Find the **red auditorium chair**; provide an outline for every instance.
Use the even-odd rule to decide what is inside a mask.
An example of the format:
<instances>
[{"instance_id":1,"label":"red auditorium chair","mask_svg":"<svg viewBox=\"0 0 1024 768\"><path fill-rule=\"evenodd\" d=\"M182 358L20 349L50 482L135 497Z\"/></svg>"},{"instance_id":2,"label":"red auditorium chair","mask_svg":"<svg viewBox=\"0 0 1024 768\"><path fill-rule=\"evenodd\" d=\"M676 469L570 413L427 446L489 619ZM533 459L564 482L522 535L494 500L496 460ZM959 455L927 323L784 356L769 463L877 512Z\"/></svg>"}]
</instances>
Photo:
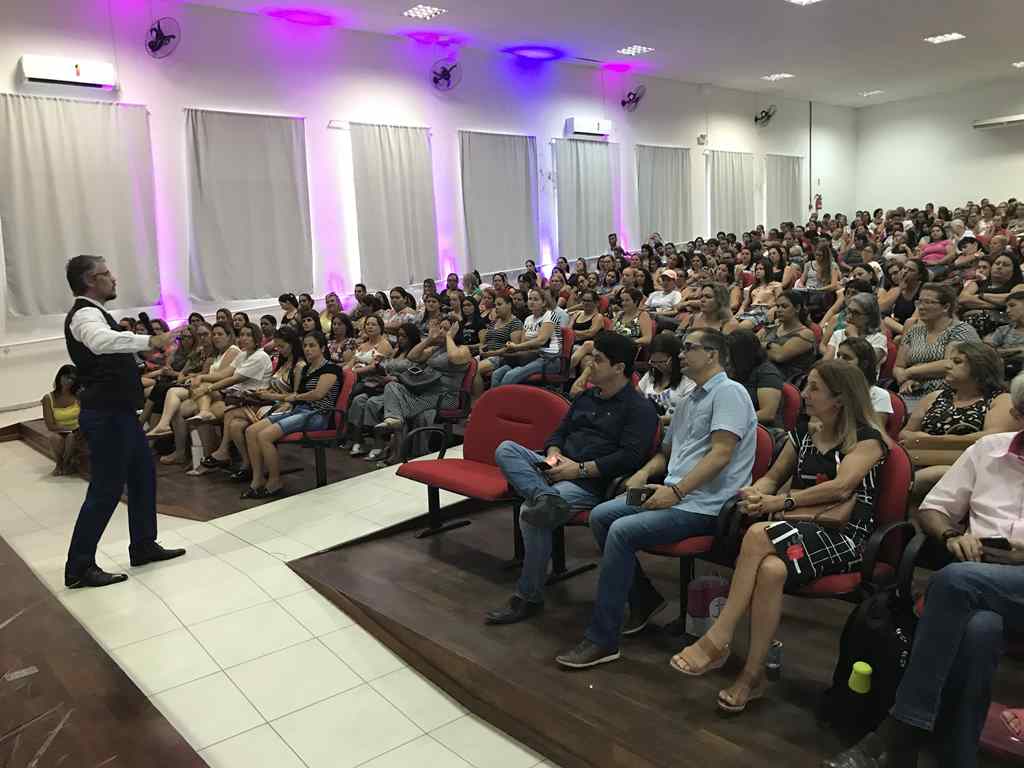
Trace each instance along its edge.
<instances>
[{"instance_id":1,"label":"red auditorium chair","mask_svg":"<svg viewBox=\"0 0 1024 768\"><path fill-rule=\"evenodd\" d=\"M879 385L885 387L893 380L894 370L898 351L898 347L891 339L887 339L887 353L886 358L879 372Z\"/></svg>"},{"instance_id":2,"label":"red auditorium chair","mask_svg":"<svg viewBox=\"0 0 1024 768\"><path fill-rule=\"evenodd\" d=\"M729 516L724 509L718 520L719 527L716 535L690 537L671 543L656 546L643 551L654 555L677 558L679 563L680 617L670 624L670 633L679 634L685 632L686 609L689 585L693 578L694 570L694 558L711 554L718 543L725 542L730 536L729 526L736 526L739 521L738 516ZM769 469L783 444L782 440L776 442L764 426L758 425L756 438L755 459L752 471L752 482L761 478ZM731 552L718 559L728 560L730 565L734 560L734 553ZM734 500L726 506L736 506ZM738 537L738 531L733 531L733 537Z\"/></svg>"},{"instance_id":3,"label":"red auditorium chair","mask_svg":"<svg viewBox=\"0 0 1024 768\"><path fill-rule=\"evenodd\" d=\"M564 327L556 331L561 334L561 347L559 355L559 370L553 373L546 370L532 375L527 378L526 383L531 384L537 384L547 388L560 389L566 389L572 380L571 365L572 352L575 341L575 333L571 327Z\"/></svg>"},{"instance_id":4,"label":"red auditorium chair","mask_svg":"<svg viewBox=\"0 0 1024 768\"><path fill-rule=\"evenodd\" d=\"M796 429L798 422L802 405L802 399L799 391L796 386L787 382L783 384L781 393L782 405L782 418L784 428L788 431L792 431Z\"/></svg>"},{"instance_id":5,"label":"red auditorium chair","mask_svg":"<svg viewBox=\"0 0 1024 768\"><path fill-rule=\"evenodd\" d=\"M472 387L478 370L478 362L477 358L471 358L458 391L458 399L456 403L448 407L443 407L444 401L451 398L448 394L440 396L435 418L435 424L441 424L444 428L445 433L443 439L445 445L449 444L454 425L462 421L468 417L472 402Z\"/></svg>"},{"instance_id":6,"label":"red auditorium chair","mask_svg":"<svg viewBox=\"0 0 1024 768\"><path fill-rule=\"evenodd\" d=\"M898 441L899 435L906 424L909 416L907 407L902 397L897 393L889 391L893 412L887 416L885 427L887 433L894 441Z\"/></svg>"},{"instance_id":7,"label":"red auditorium chair","mask_svg":"<svg viewBox=\"0 0 1024 768\"><path fill-rule=\"evenodd\" d=\"M427 486L428 510L428 527L416 535L420 538L467 525L468 521L442 522L439 493L442 489L468 497L489 501L516 500L516 495L495 463L495 450L503 440L511 440L539 452L568 411L569 403L565 398L545 389L522 385L506 385L487 391L473 406L471 418L467 424L463 446L463 459L444 458L448 443L443 444L437 459L405 461L397 471L397 476L423 483ZM445 428L438 424L412 430L403 441L402 457L406 456L408 447L417 436L431 432L446 435ZM519 506L517 501L514 507L514 518L517 527Z\"/></svg>"},{"instance_id":8,"label":"red auditorium chair","mask_svg":"<svg viewBox=\"0 0 1024 768\"><path fill-rule=\"evenodd\" d=\"M822 329L818 323L812 322L808 326L813 333L815 337L815 348L818 349L822 343L823 335Z\"/></svg>"},{"instance_id":9,"label":"red auditorium chair","mask_svg":"<svg viewBox=\"0 0 1024 768\"><path fill-rule=\"evenodd\" d=\"M312 448L314 452L315 464L316 488L327 485L326 470L326 448L338 445L343 438L347 419L347 412L353 387L357 378L351 369L343 369L341 385L333 414L334 427L323 430L295 432L284 436L278 441L278 445L298 445Z\"/></svg>"}]
</instances>

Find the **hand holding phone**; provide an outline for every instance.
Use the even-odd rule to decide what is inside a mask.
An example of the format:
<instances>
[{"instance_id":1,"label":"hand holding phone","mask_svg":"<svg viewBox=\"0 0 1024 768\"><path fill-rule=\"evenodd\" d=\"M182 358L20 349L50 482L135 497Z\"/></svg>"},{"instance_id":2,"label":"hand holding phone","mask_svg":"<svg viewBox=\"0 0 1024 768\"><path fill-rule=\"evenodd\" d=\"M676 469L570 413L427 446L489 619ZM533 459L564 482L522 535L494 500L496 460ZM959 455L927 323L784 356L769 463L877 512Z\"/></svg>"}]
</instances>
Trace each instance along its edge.
<instances>
[{"instance_id":1,"label":"hand holding phone","mask_svg":"<svg viewBox=\"0 0 1024 768\"><path fill-rule=\"evenodd\" d=\"M1004 537L989 537L987 538L981 538L980 541L983 547L1007 551L1011 551L1012 547L1008 539Z\"/></svg>"},{"instance_id":2,"label":"hand holding phone","mask_svg":"<svg viewBox=\"0 0 1024 768\"><path fill-rule=\"evenodd\" d=\"M638 507L643 505L649 497L655 493L655 488L647 486L629 489L626 494L626 503L630 506Z\"/></svg>"}]
</instances>

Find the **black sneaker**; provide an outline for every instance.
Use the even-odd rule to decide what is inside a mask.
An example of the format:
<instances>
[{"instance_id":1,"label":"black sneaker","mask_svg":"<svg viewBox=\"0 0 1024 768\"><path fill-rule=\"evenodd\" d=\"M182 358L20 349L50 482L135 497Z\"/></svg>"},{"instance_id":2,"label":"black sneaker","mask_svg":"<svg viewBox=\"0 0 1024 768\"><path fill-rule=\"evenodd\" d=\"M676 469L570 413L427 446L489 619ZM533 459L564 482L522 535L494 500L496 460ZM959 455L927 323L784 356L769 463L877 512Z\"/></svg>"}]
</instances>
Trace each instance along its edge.
<instances>
[{"instance_id":1,"label":"black sneaker","mask_svg":"<svg viewBox=\"0 0 1024 768\"><path fill-rule=\"evenodd\" d=\"M622 636L630 636L638 634L646 628L653 617L667 608L668 603L663 599L649 610L634 610L630 608L629 615L623 627L622 632Z\"/></svg>"},{"instance_id":2,"label":"black sneaker","mask_svg":"<svg viewBox=\"0 0 1024 768\"><path fill-rule=\"evenodd\" d=\"M548 530L552 530L563 525L571 519L573 515L568 504L561 496L551 493L547 493L538 496L533 503L527 502L521 506L521 519L536 527Z\"/></svg>"},{"instance_id":3,"label":"black sneaker","mask_svg":"<svg viewBox=\"0 0 1024 768\"><path fill-rule=\"evenodd\" d=\"M572 669L581 669L595 666L613 661L620 658L620 653L618 649L601 648L589 640L585 639L571 650L556 656L555 660L560 666Z\"/></svg>"}]
</instances>

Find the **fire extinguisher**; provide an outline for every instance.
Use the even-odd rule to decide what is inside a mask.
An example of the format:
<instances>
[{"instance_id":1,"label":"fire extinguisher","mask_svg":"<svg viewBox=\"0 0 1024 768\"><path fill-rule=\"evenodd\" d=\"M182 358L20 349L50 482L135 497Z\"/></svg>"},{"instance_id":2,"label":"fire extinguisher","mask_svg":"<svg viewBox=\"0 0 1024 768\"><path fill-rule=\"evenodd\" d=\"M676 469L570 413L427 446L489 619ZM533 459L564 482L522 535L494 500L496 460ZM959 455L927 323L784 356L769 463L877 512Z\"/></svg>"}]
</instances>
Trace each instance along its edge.
<instances>
[{"instance_id":1,"label":"fire extinguisher","mask_svg":"<svg viewBox=\"0 0 1024 768\"><path fill-rule=\"evenodd\" d=\"M823 207L822 196L819 192L814 198L814 203L815 211L821 211L822 207Z\"/></svg>"}]
</instances>

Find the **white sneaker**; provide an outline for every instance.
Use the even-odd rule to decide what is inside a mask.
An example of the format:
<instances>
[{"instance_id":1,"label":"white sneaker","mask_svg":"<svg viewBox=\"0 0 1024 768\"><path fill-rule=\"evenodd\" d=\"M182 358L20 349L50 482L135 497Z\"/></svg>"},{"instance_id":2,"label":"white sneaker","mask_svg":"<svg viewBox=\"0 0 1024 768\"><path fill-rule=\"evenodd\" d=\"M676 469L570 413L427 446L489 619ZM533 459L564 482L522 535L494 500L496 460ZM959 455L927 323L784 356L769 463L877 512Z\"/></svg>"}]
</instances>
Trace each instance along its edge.
<instances>
[{"instance_id":1,"label":"white sneaker","mask_svg":"<svg viewBox=\"0 0 1024 768\"><path fill-rule=\"evenodd\" d=\"M371 462L379 460L383 458L387 453L386 449L376 448L369 452L365 460Z\"/></svg>"},{"instance_id":2,"label":"white sneaker","mask_svg":"<svg viewBox=\"0 0 1024 768\"><path fill-rule=\"evenodd\" d=\"M352 447L350 451L350 456L356 457L367 453L367 450L363 444L356 442Z\"/></svg>"}]
</instances>

